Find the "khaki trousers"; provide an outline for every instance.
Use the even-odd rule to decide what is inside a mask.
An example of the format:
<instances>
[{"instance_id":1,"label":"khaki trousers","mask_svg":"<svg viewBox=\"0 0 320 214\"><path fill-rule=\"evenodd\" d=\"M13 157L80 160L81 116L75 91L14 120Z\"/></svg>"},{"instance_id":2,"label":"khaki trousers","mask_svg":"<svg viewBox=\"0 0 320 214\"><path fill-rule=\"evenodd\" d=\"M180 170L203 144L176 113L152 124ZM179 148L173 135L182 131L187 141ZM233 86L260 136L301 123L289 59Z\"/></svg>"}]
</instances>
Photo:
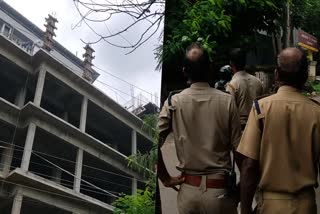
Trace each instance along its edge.
<instances>
[{"instance_id":1,"label":"khaki trousers","mask_svg":"<svg viewBox=\"0 0 320 214\"><path fill-rule=\"evenodd\" d=\"M315 198L315 193L313 188L309 188L311 189L304 190L296 194L290 194L270 192L263 192L259 193L258 206L257 213L260 214L317 214L317 208Z\"/></svg>"},{"instance_id":2,"label":"khaki trousers","mask_svg":"<svg viewBox=\"0 0 320 214\"><path fill-rule=\"evenodd\" d=\"M193 186L186 184L182 184L179 191L177 200L179 213L182 214L237 214L237 204L235 199L226 196L227 191L224 189L218 189L206 188L206 183L201 181L201 185L199 187ZM202 179L204 181L207 179Z\"/></svg>"}]
</instances>

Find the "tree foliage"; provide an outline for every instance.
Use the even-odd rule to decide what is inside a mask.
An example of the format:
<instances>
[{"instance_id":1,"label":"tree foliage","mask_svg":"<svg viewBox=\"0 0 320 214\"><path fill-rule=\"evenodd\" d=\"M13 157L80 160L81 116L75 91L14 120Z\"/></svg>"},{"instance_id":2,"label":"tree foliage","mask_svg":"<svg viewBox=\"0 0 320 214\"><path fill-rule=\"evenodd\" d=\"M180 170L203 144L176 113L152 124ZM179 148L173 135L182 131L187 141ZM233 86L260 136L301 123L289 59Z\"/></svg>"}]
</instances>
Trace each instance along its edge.
<instances>
[{"instance_id":1,"label":"tree foliage","mask_svg":"<svg viewBox=\"0 0 320 214\"><path fill-rule=\"evenodd\" d=\"M136 154L130 156L128 166L137 171L143 174L147 181L145 190L138 190L136 194L132 195L124 195L115 201L113 204L116 208L114 213L138 214L142 213L149 214L155 214L155 205L156 181L156 174L154 173L155 165L157 160L158 148L158 130L157 125L158 119L158 115L154 115L149 115L145 116L144 120L144 124L142 128L145 131L153 138L153 145L150 151L144 154L139 152Z\"/></svg>"},{"instance_id":2,"label":"tree foliage","mask_svg":"<svg viewBox=\"0 0 320 214\"><path fill-rule=\"evenodd\" d=\"M185 0L181 9L185 12L179 14L180 17L170 17L176 10L174 3L166 2L170 5L166 7L166 15L169 14L165 24L165 38L162 50L157 50L162 53L158 55L159 59L159 64L165 63L169 63L173 58L182 57L186 46L195 41L201 42L208 52L211 57L218 58L223 55L233 46L249 48L255 46L255 32L260 31L273 32L279 29L274 20L280 16L281 11L278 6L285 0L232 0L228 1L220 0L200 0L192 2ZM172 20L174 18L177 20Z\"/></svg>"},{"instance_id":3,"label":"tree foliage","mask_svg":"<svg viewBox=\"0 0 320 214\"><path fill-rule=\"evenodd\" d=\"M154 195L153 191L150 190L150 188L146 188L146 190L138 190L136 194L134 195L124 195L115 201L112 205L116 207L114 211L115 214L121 214L125 213L126 214L154 214L155 212L155 208L153 196Z\"/></svg>"}]
</instances>

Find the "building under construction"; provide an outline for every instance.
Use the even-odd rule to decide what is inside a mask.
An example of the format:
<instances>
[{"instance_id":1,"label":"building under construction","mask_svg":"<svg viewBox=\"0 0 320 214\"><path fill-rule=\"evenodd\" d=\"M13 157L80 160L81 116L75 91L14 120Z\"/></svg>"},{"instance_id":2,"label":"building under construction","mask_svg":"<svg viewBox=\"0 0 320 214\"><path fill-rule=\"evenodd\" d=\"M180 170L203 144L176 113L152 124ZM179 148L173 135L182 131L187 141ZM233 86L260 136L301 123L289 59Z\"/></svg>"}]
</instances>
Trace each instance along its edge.
<instances>
[{"instance_id":1,"label":"building under construction","mask_svg":"<svg viewBox=\"0 0 320 214\"><path fill-rule=\"evenodd\" d=\"M7 214L56 214L75 213L79 214L90 213L111 213L113 209L111 203L118 198L120 193L129 194L144 186L143 176L127 167L127 157L138 150L145 153L151 146L151 138L142 130L143 122L137 117L122 107L109 97L92 85L99 75L92 67L93 54L94 50L86 45L82 61L54 40L57 19L49 15L46 19L46 32L42 31L3 1L0 1L0 63L1 67L0 76L0 214Z\"/></svg>"}]
</instances>

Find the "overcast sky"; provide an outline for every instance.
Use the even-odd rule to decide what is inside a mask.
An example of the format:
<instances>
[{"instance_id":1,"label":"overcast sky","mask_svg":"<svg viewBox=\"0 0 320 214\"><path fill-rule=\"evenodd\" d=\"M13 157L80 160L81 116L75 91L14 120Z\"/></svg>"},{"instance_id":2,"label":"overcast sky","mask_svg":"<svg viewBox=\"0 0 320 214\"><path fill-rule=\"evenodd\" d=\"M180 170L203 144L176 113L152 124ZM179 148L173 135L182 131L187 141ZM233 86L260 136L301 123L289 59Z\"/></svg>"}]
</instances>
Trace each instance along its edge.
<instances>
[{"instance_id":1,"label":"overcast sky","mask_svg":"<svg viewBox=\"0 0 320 214\"><path fill-rule=\"evenodd\" d=\"M161 71L155 70L157 63L154 57L154 49L160 44L159 37L162 27L156 35L152 37L149 41L130 55L125 55L127 50L116 48L102 41L94 45L95 53L94 65L139 87L153 94L157 93L158 98L160 94L161 76ZM69 50L80 58L84 52L83 48L85 45L80 39L90 42L97 39L94 33L84 24L79 27L72 29L80 20L80 16L74 5L73 0L4 0L10 5L27 18L43 30L44 30L45 17L49 14L55 13L55 15L58 20L56 33L57 37L55 39ZM130 85L119 80L97 69L96 70L100 75L98 80L110 86L106 86L97 81L94 85L123 105L131 99ZM116 31L129 21L128 17L120 16L107 21L107 26L112 32ZM126 34L125 38L131 41L135 41L145 28L146 23L142 23ZM100 33L108 32L105 24L94 26ZM135 88L135 96L140 93L149 100L151 100L151 95ZM112 41L119 44L129 44L122 37L117 37ZM126 93L119 92L119 90L124 92ZM153 96L153 103L155 98Z\"/></svg>"}]
</instances>

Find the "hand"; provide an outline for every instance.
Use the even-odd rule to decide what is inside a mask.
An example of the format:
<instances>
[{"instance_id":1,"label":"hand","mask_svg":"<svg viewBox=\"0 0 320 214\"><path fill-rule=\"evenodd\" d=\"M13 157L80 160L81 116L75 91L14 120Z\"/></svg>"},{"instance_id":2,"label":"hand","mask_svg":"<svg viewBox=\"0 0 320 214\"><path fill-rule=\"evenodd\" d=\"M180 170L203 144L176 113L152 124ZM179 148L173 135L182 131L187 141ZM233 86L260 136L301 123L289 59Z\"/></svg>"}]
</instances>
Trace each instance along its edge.
<instances>
[{"instance_id":1,"label":"hand","mask_svg":"<svg viewBox=\"0 0 320 214\"><path fill-rule=\"evenodd\" d=\"M184 178L181 174L180 176L174 177L170 177L169 179L162 182L165 187L174 187L178 185L180 185L185 182L185 176Z\"/></svg>"}]
</instances>

